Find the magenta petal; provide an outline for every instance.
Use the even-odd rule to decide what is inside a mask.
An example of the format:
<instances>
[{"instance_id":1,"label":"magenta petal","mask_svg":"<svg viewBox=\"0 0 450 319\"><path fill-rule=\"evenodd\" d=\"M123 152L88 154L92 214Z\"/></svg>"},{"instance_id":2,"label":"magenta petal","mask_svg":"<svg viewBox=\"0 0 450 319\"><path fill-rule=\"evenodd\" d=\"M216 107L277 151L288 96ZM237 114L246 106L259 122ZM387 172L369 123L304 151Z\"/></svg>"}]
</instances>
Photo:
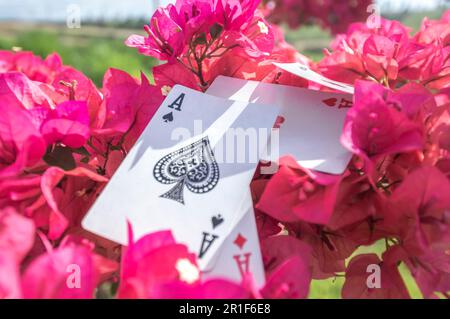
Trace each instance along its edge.
<instances>
[{"instance_id":1,"label":"magenta petal","mask_svg":"<svg viewBox=\"0 0 450 319\"><path fill-rule=\"evenodd\" d=\"M265 298L278 299L284 299L288 298L298 299L305 298L308 296L311 279L311 270L308 264L299 256L294 256L286 261L278 267L275 271L271 273L264 288L262 289L261 293Z\"/></svg>"},{"instance_id":2,"label":"magenta petal","mask_svg":"<svg viewBox=\"0 0 450 319\"><path fill-rule=\"evenodd\" d=\"M24 258L33 245L35 234L35 227L33 221L19 214L13 208L7 208L0 211L0 250L5 251L9 251L15 260L19 262Z\"/></svg>"},{"instance_id":3,"label":"magenta petal","mask_svg":"<svg viewBox=\"0 0 450 319\"><path fill-rule=\"evenodd\" d=\"M96 286L98 277L96 271L92 252L87 247L71 244L49 252L38 257L29 265L24 274L22 280L22 287L25 298L37 299L90 299L94 297L94 290ZM69 276L73 273L73 277Z\"/></svg>"},{"instance_id":4,"label":"magenta petal","mask_svg":"<svg viewBox=\"0 0 450 319\"><path fill-rule=\"evenodd\" d=\"M12 255L7 252L9 251L0 250L0 299L14 299L21 298L22 296L20 281L20 277L19 264L17 260Z\"/></svg>"},{"instance_id":5,"label":"magenta petal","mask_svg":"<svg viewBox=\"0 0 450 319\"><path fill-rule=\"evenodd\" d=\"M89 116L86 102L69 101L58 105L56 109L51 112L48 119L44 121L41 127L41 132L49 145L58 142L73 148L78 148L84 145L89 137L90 132L89 125Z\"/></svg>"},{"instance_id":6,"label":"magenta petal","mask_svg":"<svg viewBox=\"0 0 450 319\"><path fill-rule=\"evenodd\" d=\"M28 111L17 106L5 103L0 100L0 114L3 114L0 118L0 157L2 160L0 164L0 176L12 175L18 173L23 169L34 164L41 159L45 152L45 144L43 139L34 124L33 118Z\"/></svg>"}]
</instances>

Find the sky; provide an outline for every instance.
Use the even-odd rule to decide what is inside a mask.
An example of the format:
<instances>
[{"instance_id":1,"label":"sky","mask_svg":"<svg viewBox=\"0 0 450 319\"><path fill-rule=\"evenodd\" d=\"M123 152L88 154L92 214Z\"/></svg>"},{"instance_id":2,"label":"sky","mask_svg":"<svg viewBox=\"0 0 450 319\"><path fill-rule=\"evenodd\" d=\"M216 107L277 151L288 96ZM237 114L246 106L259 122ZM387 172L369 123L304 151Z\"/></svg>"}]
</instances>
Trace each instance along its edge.
<instances>
[{"instance_id":1,"label":"sky","mask_svg":"<svg viewBox=\"0 0 450 319\"><path fill-rule=\"evenodd\" d=\"M417 11L425 11L432 10L439 6L445 4L450 5L450 0L378 0L376 1L380 6L382 11L401 11L406 8Z\"/></svg>"},{"instance_id":2,"label":"sky","mask_svg":"<svg viewBox=\"0 0 450 319\"><path fill-rule=\"evenodd\" d=\"M81 11L81 16L90 19L97 19L120 20L132 18L142 18L149 19L154 9L160 4L166 5L170 0L86 0L0 0L0 20L10 19L56 21L64 21L67 16L67 11L70 5L74 4L78 5ZM405 9L423 11L434 9L440 4L446 3L450 6L450 0L376 0L380 5L382 14L384 12L400 11Z\"/></svg>"}]
</instances>

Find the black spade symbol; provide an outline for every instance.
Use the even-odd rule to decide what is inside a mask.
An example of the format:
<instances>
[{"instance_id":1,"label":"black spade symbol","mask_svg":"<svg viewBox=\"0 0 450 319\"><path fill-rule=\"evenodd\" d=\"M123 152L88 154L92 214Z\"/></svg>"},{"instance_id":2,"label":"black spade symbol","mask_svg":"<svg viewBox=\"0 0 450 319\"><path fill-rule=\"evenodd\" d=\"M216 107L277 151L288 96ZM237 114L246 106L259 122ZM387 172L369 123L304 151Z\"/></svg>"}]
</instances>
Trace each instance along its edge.
<instances>
[{"instance_id":1,"label":"black spade symbol","mask_svg":"<svg viewBox=\"0 0 450 319\"><path fill-rule=\"evenodd\" d=\"M224 222L224 218L220 215L216 216L213 216L211 220L212 222L213 229L215 229Z\"/></svg>"},{"instance_id":2,"label":"black spade symbol","mask_svg":"<svg viewBox=\"0 0 450 319\"><path fill-rule=\"evenodd\" d=\"M169 154L160 159L155 166L153 173L156 180L163 184L175 184L175 186L166 193L160 196L161 197L176 201L184 205L184 198L183 193L185 187L192 192L196 194L204 194L213 190L218 183L220 175L219 168L210 145L208 136L194 143Z\"/></svg>"},{"instance_id":3,"label":"black spade symbol","mask_svg":"<svg viewBox=\"0 0 450 319\"><path fill-rule=\"evenodd\" d=\"M165 122L172 122L174 119L173 112L171 112L163 116L164 123Z\"/></svg>"}]
</instances>

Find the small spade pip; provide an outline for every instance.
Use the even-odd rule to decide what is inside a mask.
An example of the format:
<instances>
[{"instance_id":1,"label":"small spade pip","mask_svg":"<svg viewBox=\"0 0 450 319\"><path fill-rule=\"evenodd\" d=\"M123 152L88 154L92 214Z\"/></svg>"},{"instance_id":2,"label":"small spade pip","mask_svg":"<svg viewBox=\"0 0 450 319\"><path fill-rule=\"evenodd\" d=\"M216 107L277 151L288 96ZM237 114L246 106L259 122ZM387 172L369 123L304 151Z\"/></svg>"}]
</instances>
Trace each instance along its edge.
<instances>
[{"instance_id":1,"label":"small spade pip","mask_svg":"<svg viewBox=\"0 0 450 319\"><path fill-rule=\"evenodd\" d=\"M153 172L155 179L162 184L175 184L175 186L166 193L161 195L160 197L176 201L184 205L184 189L186 187L190 191L196 194L204 194L209 192L215 188L219 181L220 174L218 165L213 154L208 137L206 137L194 143L169 154L160 159L155 166Z\"/></svg>"},{"instance_id":2,"label":"small spade pip","mask_svg":"<svg viewBox=\"0 0 450 319\"><path fill-rule=\"evenodd\" d=\"M163 116L163 118L164 122L169 123L167 122L172 122L174 119L173 112L171 112Z\"/></svg>"}]
</instances>

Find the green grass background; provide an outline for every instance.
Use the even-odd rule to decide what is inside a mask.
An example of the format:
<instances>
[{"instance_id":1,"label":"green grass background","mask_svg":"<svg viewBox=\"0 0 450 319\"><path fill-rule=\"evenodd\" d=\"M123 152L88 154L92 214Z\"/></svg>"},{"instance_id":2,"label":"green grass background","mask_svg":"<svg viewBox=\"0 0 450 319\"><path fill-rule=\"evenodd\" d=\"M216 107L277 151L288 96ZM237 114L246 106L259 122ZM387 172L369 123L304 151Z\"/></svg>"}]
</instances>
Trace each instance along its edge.
<instances>
[{"instance_id":1,"label":"green grass background","mask_svg":"<svg viewBox=\"0 0 450 319\"><path fill-rule=\"evenodd\" d=\"M32 51L36 54L44 57L53 52L59 53L63 60L64 64L73 66L82 71L93 80L97 85L101 86L104 73L110 67L121 69L129 72L134 76L139 76L141 70L150 76L151 72L151 67L157 62L153 59L138 54L136 50L129 48L124 45L124 39L113 37L106 38L86 36L87 37L73 36L69 30L62 33L56 29L51 31L48 30L44 31L37 30L21 32L0 37L0 49L9 49L13 47L19 47L23 49Z\"/></svg>"},{"instance_id":2,"label":"green grass background","mask_svg":"<svg viewBox=\"0 0 450 319\"><path fill-rule=\"evenodd\" d=\"M62 57L65 64L71 65L87 74L100 87L104 72L110 67L122 69L137 77L142 70L148 75L151 75L151 67L157 62L153 59L140 55L133 49L126 47L123 42L128 34L142 31L136 30L110 29L106 34L102 28L89 27L76 30L67 29L63 26L40 28L30 28L24 27L13 30L3 23L0 27L0 49L9 49L16 47L32 51L44 57L53 52L58 52ZM322 58L322 49L327 46L331 39L330 35L319 28L307 26L295 31L286 32L287 41L291 43L302 53L317 61ZM344 281L343 276L326 280L313 280L310 292L310 298L340 298L340 291ZM404 23L416 30L418 29L423 16L427 15L432 18L440 17L440 12L432 12L412 14L401 17ZM420 298L421 294L407 269L401 264L401 272L412 298ZM370 247L361 247L355 254L374 252L381 254L384 249L384 243L379 242Z\"/></svg>"}]
</instances>

